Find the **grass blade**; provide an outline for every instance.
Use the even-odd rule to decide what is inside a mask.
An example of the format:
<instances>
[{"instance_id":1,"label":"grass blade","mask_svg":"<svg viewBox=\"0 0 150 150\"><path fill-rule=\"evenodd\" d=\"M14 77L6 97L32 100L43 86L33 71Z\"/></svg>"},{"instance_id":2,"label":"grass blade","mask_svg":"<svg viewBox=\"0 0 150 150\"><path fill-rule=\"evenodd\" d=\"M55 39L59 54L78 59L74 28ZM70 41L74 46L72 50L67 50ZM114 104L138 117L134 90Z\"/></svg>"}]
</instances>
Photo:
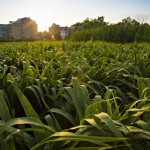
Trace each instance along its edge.
<instances>
[{"instance_id":1,"label":"grass blade","mask_svg":"<svg viewBox=\"0 0 150 150\"><path fill-rule=\"evenodd\" d=\"M0 90L0 116L3 121L7 121L11 119L11 114L10 114L8 106L6 100L5 102L5 98L4 98L2 90Z\"/></svg>"}]
</instances>

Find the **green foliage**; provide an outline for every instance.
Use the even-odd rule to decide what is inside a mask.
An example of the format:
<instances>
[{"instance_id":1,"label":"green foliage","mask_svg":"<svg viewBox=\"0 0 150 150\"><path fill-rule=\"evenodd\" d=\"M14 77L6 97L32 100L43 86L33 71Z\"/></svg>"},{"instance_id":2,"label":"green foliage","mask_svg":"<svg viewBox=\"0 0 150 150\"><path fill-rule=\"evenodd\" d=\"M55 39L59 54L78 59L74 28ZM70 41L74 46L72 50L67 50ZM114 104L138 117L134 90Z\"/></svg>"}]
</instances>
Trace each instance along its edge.
<instances>
[{"instance_id":1,"label":"green foliage","mask_svg":"<svg viewBox=\"0 0 150 150\"><path fill-rule=\"evenodd\" d=\"M142 42L150 42L150 25L145 23L146 24L141 24L134 19L132 19L129 17L126 18L122 20L123 21L116 24L109 24L105 22L104 21L104 17L98 17L97 19L89 20L88 18L81 23L80 24L81 28L82 26L82 30L74 32L71 36L71 40L76 41L87 41L92 40L96 41L97 40L109 42L120 43Z\"/></svg>"},{"instance_id":2,"label":"green foliage","mask_svg":"<svg viewBox=\"0 0 150 150\"><path fill-rule=\"evenodd\" d=\"M0 43L0 148L3 150L12 149L16 150L41 149L57 150L62 149L71 150L76 149L80 150L87 149L113 149L117 150L122 149L131 149L148 150L150 146L150 69L149 65L150 51L150 43L117 44L96 42L88 41L90 42L32 42L10 43ZM128 20L129 24L133 21Z\"/></svg>"}]
</instances>

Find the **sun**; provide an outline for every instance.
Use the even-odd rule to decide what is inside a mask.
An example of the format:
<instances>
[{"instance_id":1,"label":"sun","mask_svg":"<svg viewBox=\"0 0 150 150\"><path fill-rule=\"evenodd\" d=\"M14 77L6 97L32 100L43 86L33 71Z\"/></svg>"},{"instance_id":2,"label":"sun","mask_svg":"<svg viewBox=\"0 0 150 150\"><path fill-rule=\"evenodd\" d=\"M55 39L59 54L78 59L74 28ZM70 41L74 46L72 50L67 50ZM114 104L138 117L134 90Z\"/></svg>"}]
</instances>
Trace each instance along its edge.
<instances>
[{"instance_id":1,"label":"sun","mask_svg":"<svg viewBox=\"0 0 150 150\"><path fill-rule=\"evenodd\" d=\"M48 29L51 25L49 20L46 20L42 18L38 18L35 20L38 26L38 30L39 32L48 31Z\"/></svg>"}]
</instances>

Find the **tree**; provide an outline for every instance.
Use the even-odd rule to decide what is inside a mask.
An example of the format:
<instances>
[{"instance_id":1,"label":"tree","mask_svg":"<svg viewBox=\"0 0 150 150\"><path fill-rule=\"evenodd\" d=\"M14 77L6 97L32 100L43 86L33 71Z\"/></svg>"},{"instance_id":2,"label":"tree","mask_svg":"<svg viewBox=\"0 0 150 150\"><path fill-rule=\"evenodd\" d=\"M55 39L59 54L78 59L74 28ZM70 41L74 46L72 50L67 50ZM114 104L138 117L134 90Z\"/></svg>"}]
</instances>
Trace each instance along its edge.
<instances>
[{"instance_id":1,"label":"tree","mask_svg":"<svg viewBox=\"0 0 150 150\"><path fill-rule=\"evenodd\" d=\"M86 29L95 28L103 25L107 25L108 23L104 21L104 16L103 16L93 19L86 18L82 23L83 28Z\"/></svg>"},{"instance_id":2,"label":"tree","mask_svg":"<svg viewBox=\"0 0 150 150\"><path fill-rule=\"evenodd\" d=\"M140 25L140 24L137 20L133 19L130 18L132 17L128 17L124 19L123 18L121 23L120 21L119 24L126 25Z\"/></svg>"}]
</instances>

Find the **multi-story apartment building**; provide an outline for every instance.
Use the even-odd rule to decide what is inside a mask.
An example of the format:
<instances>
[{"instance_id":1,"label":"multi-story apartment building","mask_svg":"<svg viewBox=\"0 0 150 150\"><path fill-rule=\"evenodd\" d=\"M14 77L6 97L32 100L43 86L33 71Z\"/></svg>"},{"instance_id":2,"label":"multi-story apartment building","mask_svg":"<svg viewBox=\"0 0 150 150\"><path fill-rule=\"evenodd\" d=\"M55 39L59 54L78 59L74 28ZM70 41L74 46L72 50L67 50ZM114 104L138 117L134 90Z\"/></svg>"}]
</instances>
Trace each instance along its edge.
<instances>
[{"instance_id":1,"label":"multi-story apartment building","mask_svg":"<svg viewBox=\"0 0 150 150\"><path fill-rule=\"evenodd\" d=\"M49 27L49 33L52 37L53 38L58 37L56 36L60 36L61 39L65 39L68 35L69 36L70 31L69 27L61 27L58 25L54 23L53 23L51 27Z\"/></svg>"},{"instance_id":2,"label":"multi-story apartment building","mask_svg":"<svg viewBox=\"0 0 150 150\"><path fill-rule=\"evenodd\" d=\"M8 25L6 24L0 24L0 38L8 38Z\"/></svg>"},{"instance_id":3,"label":"multi-story apartment building","mask_svg":"<svg viewBox=\"0 0 150 150\"><path fill-rule=\"evenodd\" d=\"M38 31L37 30L37 26L36 22L32 20L29 18L21 18L14 22L12 21L9 22L9 36L10 38L19 39L35 39Z\"/></svg>"},{"instance_id":4,"label":"multi-story apartment building","mask_svg":"<svg viewBox=\"0 0 150 150\"><path fill-rule=\"evenodd\" d=\"M58 25L54 23L53 23L51 27L49 27L49 31L50 35L54 36L59 34L59 27L60 29L59 25Z\"/></svg>"}]
</instances>

